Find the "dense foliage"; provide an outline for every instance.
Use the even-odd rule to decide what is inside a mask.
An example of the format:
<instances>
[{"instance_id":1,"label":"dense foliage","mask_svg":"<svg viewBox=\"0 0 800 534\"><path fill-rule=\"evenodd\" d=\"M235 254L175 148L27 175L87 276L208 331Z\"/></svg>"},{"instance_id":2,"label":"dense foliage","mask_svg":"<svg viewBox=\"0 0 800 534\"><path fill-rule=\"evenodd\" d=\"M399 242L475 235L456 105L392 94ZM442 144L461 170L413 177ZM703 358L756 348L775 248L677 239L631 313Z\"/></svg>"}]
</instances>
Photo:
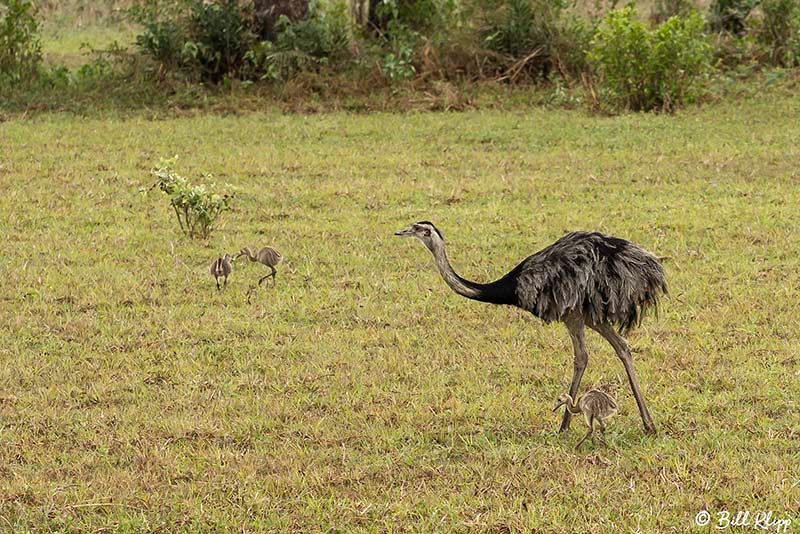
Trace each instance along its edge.
<instances>
[{"instance_id":1,"label":"dense foliage","mask_svg":"<svg viewBox=\"0 0 800 534\"><path fill-rule=\"evenodd\" d=\"M166 7L155 1L142 2L134 7L133 14L137 21L143 25L144 30L137 38L137 44L142 52L155 60L163 67L180 69L185 72L194 74L204 81L219 82L227 75L237 72L243 64L245 55L251 48L254 42L254 36L247 27L244 14L236 0L226 0L210 3L199 0L184 0Z\"/></svg>"},{"instance_id":2,"label":"dense foliage","mask_svg":"<svg viewBox=\"0 0 800 534\"><path fill-rule=\"evenodd\" d=\"M35 18L29 0L0 0L0 13L3 17L0 82L37 78L46 86L78 91L98 80L95 89L171 95L179 87L247 85L258 83L279 93L287 86L304 97L314 93L369 94L378 89L395 95L403 84L432 102L442 97L441 110L461 107L458 88L484 79L505 84L541 84L554 89L552 101L577 105L588 102L596 109L671 110L698 97L716 81L746 77L763 68L793 68L800 64L800 0L713 0L702 13L696 0L655 0L649 13L636 13L631 6L618 8L618 0L373 0L135 0L128 13L139 29L135 52L116 48L76 71L60 68L42 69Z\"/></svg>"},{"instance_id":3,"label":"dense foliage","mask_svg":"<svg viewBox=\"0 0 800 534\"><path fill-rule=\"evenodd\" d=\"M634 8L629 6L623 9L610 12L596 33L588 56L591 64L600 77L601 83L615 103L624 108L634 110L671 110L695 94L697 82L711 69L711 48L708 38L703 34L704 20L695 12L686 18L672 17L653 30L649 30L643 22L637 20Z\"/></svg>"}]
</instances>

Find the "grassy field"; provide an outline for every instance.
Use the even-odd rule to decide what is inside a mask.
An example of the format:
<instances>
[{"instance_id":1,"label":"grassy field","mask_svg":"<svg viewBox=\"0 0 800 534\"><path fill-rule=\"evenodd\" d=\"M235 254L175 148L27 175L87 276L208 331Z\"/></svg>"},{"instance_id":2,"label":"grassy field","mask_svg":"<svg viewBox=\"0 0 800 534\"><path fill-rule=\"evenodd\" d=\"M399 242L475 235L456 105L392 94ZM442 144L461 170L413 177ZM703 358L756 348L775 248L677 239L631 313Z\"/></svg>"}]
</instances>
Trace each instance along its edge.
<instances>
[{"instance_id":1,"label":"grassy field","mask_svg":"<svg viewBox=\"0 0 800 534\"><path fill-rule=\"evenodd\" d=\"M201 115L160 120L44 114L0 123L0 217L4 306L0 310L0 522L3 531L395 531L684 532L699 511L769 511L800 524L799 406L800 190L800 100L767 94L759 99L686 110L675 116L588 117L584 113L528 109L447 114ZM519 310L467 301L448 290L423 246L391 234L423 218L434 221L447 239L451 260L463 276L485 282L571 229L595 229L634 240L665 259L671 291L659 318L650 318L630 337L641 384L660 433L645 437L622 367L605 341L589 333L590 362L582 387L608 387L621 406L607 438L613 448L589 443L578 453L572 448L585 429L579 420L565 436L556 432L560 416L551 412L555 398L569 386L572 358L569 339L562 325L547 326ZM207 243L185 239L160 193L141 194L155 162L178 153L178 171L194 178L207 171L237 191L235 209ZM237 264L227 291L217 292L206 269L219 252L268 243L286 256L274 289L263 290L248 306L245 290L265 269Z\"/></svg>"}]
</instances>

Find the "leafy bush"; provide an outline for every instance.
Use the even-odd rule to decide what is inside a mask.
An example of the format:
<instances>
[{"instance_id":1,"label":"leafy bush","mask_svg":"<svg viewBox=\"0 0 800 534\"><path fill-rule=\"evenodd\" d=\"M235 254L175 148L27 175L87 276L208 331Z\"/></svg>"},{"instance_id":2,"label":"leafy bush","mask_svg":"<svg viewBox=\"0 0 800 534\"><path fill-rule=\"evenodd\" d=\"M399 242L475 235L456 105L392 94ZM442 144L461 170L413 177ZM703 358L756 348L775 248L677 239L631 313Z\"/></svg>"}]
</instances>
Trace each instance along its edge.
<instances>
[{"instance_id":1,"label":"leafy bush","mask_svg":"<svg viewBox=\"0 0 800 534\"><path fill-rule=\"evenodd\" d=\"M709 24L712 30L718 32L727 32L737 36L741 36L747 31L746 20L753 9L758 4L759 0L713 0L710 6L709 13Z\"/></svg>"},{"instance_id":2,"label":"leafy bush","mask_svg":"<svg viewBox=\"0 0 800 534\"><path fill-rule=\"evenodd\" d=\"M697 90L697 82L711 69L711 47L707 38L703 33L704 22L701 16L695 12L685 19L672 17L651 31L643 23L636 20L636 14L632 5L622 9L609 12L592 41L588 59L595 70L600 76L601 85L617 106L633 110L671 110L684 101L693 97Z\"/></svg>"},{"instance_id":3,"label":"leafy bush","mask_svg":"<svg viewBox=\"0 0 800 534\"><path fill-rule=\"evenodd\" d=\"M236 0L222 0L210 3L200 0L184 0L164 5L157 0L144 0L134 5L131 11L134 19L144 27L144 31L135 39L140 51L166 68L178 68L195 75L204 81L219 82L227 75L236 75L243 64L245 55L254 42L254 37L247 26L245 16Z\"/></svg>"},{"instance_id":4,"label":"leafy bush","mask_svg":"<svg viewBox=\"0 0 800 534\"><path fill-rule=\"evenodd\" d=\"M189 22L189 39L184 45L182 50L184 58L199 65L203 79L218 82L229 74L235 74L243 62L244 56L254 42L254 38L246 26L237 0L224 0L212 3L197 0L191 3L191 14Z\"/></svg>"},{"instance_id":5,"label":"leafy bush","mask_svg":"<svg viewBox=\"0 0 800 534\"><path fill-rule=\"evenodd\" d=\"M772 62L781 66L790 67L800 64L800 0L763 0L761 7L763 14L763 24L760 34L761 40L770 48Z\"/></svg>"},{"instance_id":6,"label":"leafy bush","mask_svg":"<svg viewBox=\"0 0 800 534\"><path fill-rule=\"evenodd\" d=\"M40 42L38 36L38 24L34 16L34 6L29 0L0 0L0 82L15 82L28 81L37 75L42 59Z\"/></svg>"},{"instance_id":7,"label":"leafy bush","mask_svg":"<svg viewBox=\"0 0 800 534\"><path fill-rule=\"evenodd\" d=\"M215 193L210 190L211 186L203 184L195 185L190 184L187 179L174 172L172 168L177 158L173 158L169 160L162 160L152 173L158 179L151 189L157 186L166 194L175 213L181 229L187 236L204 238L208 237L219 217L222 213L229 210L233 195Z\"/></svg>"}]
</instances>

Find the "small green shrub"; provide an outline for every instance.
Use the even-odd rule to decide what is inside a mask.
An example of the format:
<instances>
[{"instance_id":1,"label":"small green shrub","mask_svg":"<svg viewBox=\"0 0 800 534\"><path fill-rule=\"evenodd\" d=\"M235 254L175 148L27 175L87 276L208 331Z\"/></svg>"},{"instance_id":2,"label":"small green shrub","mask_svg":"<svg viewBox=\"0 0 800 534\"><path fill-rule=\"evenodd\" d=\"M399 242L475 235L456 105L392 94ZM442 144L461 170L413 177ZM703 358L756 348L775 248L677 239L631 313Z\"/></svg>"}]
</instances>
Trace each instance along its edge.
<instances>
[{"instance_id":1,"label":"small green shrub","mask_svg":"<svg viewBox=\"0 0 800 534\"><path fill-rule=\"evenodd\" d=\"M212 191L213 185L193 185L185 178L174 172L173 168L176 158L168 160L162 160L151 173L157 178L156 182L151 188L157 187L168 196L170 204L173 209L182 231L189 237L202 238L207 238L213 229L215 224L222 213L229 210L233 196L229 194L220 194Z\"/></svg>"},{"instance_id":2,"label":"small green shrub","mask_svg":"<svg viewBox=\"0 0 800 534\"><path fill-rule=\"evenodd\" d=\"M38 31L39 27L34 15L34 6L29 0L0 0L0 82L12 83L29 81L37 75L41 66L42 57Z\"/></svg>"},{"instance_id":3,"label":"small green shrub","mask_svg":"<svg viewBox=\"0 0 800 534\"><path fill-rule=\"evenodd\" d=\"M695 96L698 89L697 83L711 68L711 46L703 32L704 22L699 14L693 13L686 18L672 17L653 30L649 30L644 23L637 20L634 8L629 6L608 13L592 41L588 59L594 70L599 76L601 87L608 95L615 106L637 111L642 110L659 110L670 111L683 102Z\"/></svg>"},{"instance_id":4,"label":"small green shrub","mask_svg":"<svg viewBox=\"0 0 800 534\"><path fill-rule=\"evenodd\" d=\"M786 67L792 67L800 64L800 0L763 0L761 6L763 13L763 23L759 36L761 41L769 47L772 63Z\"/></svg>"}]
</instances>

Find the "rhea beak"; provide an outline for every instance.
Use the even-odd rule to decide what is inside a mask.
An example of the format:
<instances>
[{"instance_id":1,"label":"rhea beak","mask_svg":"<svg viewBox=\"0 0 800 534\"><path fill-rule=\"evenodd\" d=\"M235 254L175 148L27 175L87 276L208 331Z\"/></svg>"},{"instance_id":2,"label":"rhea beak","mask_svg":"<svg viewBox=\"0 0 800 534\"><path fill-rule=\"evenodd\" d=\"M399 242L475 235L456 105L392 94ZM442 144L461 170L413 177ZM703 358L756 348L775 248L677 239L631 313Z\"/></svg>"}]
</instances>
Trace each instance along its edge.
<instances>
[{"instance_id":1,"label":"rhea beak","mask_svg":"<svg viewBox=\"0 0 800 534\"><path fill-rule=\"evenodd\" d=\"M553 410L554 413L556 411L567 402L564 401L562 401L558 403Z\"/></svg>"},{"instance_id":2,"label":"rhea beak","mask_svg":"<svg viewBox=\"0 0 800 534\"><path fill-rule=\"evenodd\" d=\"M395 232L394 235L399 236L410 236L414 235L413 232L413 227L412 227L407 228L407 229Z\"/></svg>"}]
</instances>

